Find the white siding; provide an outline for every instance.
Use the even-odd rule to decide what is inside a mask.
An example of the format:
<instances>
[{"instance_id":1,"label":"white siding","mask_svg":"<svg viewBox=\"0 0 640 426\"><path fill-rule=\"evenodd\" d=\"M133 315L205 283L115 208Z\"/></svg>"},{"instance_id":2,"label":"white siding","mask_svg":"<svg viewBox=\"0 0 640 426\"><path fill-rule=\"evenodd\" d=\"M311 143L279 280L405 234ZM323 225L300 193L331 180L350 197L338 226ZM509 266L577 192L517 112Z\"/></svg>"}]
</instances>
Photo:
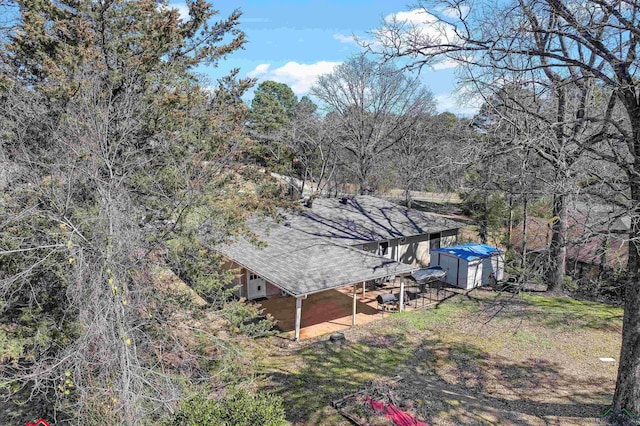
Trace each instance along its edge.
<instances>
[{"instance_id":1,"label":"white siding","mask_svg":"<svg viewBox=\"0 0 640 426\"><path fill-rule=\"evenodd\" d=\"M464 286L463 288L467 289L471 289L481 285L483 280L483 261L473 261L468 264L467 271L468 276L466 282L463 281Z\"/></svg>"},{"instance_id":2,"label":"white siding","mask_svg":"<svg viewBox=\"0 0 640 426\"><path fill-rule=\"evenodd\" d=\"M468 278L469 274L467 261L463 259L455 257L457 261L457 268L458 266L457 275L457 280L453 284L458 287L465 288Z\"/></svg>"},{"instance_id":3,"label":"white siding","mask_svg":"<svg viewBox=\"0 0 640 426\"><path fill-rule=\"evenodd\" d=\"M458 258L444 253L439 253L440 256L434 256L437 263L437 258L439 257L439 264L446 273L445 281L450 284L454 285L458 285L459 276L458 271Z\"/></svg>"},{"instance_id":4,"label":"white siding","mask_svg":"<svg viewBox=\"0 0 640 426\"><path fill-rule=\"evenodd\" d=\"M492 273L498 282L504 278L504 260L502 254L497 254L491 257L483 259L483 267L482 284L490 284L489 275Z\"/></svg>"},{"instance_id":5,"label":"white siding","mask_svg":"<svg viewBox=\"0 0 640 426\"><path fill-rule=\"evenodd\" d=\"M504 258L503 254L499 254L495 256L496 262L496 279L499 280L503 280L504 278Z\"/></svg>"},{"instance_id":6,"label":"white siding","mask_svg":"<svg viewBox=\"0 0 640 426\"><path fill-rule=\"evenodd\" d=\"M429 263L429 235L420 235L405 238L403 242L399 243L398 258L399 261L406 264L410 264L418 266L427 266Z\"/></svg>"}]
</instances>

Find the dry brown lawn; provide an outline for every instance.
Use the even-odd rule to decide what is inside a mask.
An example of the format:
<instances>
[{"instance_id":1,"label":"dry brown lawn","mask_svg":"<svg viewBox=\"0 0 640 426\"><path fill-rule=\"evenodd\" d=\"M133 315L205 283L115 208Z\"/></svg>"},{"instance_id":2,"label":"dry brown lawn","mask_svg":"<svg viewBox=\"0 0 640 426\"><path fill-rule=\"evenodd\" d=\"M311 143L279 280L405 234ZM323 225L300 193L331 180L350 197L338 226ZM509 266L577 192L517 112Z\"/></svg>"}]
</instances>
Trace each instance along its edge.
<instances>
[{"instance_id":1,"label":"dry brown lawn","mask_svg":"<svg viewBox=\"0 0 640 426\"><path fill-rule=\"evenodd\" d=\"M399 314L346 331L347 342L342 345L330 344L325 337L297 344L278 337L257 342L255 347L262 376L258 387L281 395L284 399L288 417L294 424L324 425L349 424L329 403L348 394L382 385L393 388L392 395L405 410L431 425L577 425L600 424L599 418L607 409L613 394L618 363L600 361L601 356L617 359L620 348L622 310L611 306L565 298L523 294L517 296L476 290L467 295L459 295L441 304L437 309ZM391 424L388 420L373 416L356 398L347 407L350 412L367 419L372 424ZM396 383L391 383L397 375L403 378Z\"/></svg>"}]
</instances>

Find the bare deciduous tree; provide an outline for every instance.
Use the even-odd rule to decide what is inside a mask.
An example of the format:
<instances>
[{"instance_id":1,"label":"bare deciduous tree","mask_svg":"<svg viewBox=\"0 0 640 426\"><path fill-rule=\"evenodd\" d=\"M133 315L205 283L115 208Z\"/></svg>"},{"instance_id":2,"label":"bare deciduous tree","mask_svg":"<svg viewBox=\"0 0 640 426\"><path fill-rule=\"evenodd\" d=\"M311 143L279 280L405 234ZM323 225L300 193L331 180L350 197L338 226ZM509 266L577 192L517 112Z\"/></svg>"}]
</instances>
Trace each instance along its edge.
<instances>
[{"instance_id":1,"label":"bare deciduous tree","mask_svg":"<svg viewBox=\"0 0 640 426\"><path fill-rule=\"evenodd\" d=\"M303 97L296 107L289 128L289 136L286 143L294 156L292 170L301 182L300 195L304 195L305 189L309 191L309 198L310 202L322 194L331 191L331 185L335 185L334 176L339 163L338 152L338 145L336 139L336 130L332 125L331 117L321 117L316 111L317 107L308 97Z\"/></svg>"},{"instance_id":2,"label":"bare deciduous tree","mask_svg":"<svg viewBox=\"0 0 640 426\"><path fill-rule=\"evenodd\" d=\"M426 115L416 120L413 127L401 138L394 145L391 150L392 156L391 164L397 169L397 182L404 191L405 205L411 207L411 190L423 190L428 186L438 190L448 191L459 188L455 182L461 182L464 168L469 165L474 154L468 144L473 138L472 131L465 120L459 120L452 113L443 113L438 115Z\"/></svg>"},{"instance_id":3,"label":"bare deciduous tree","mask_svg":"<svg viewBox=\"0 0 640 426\"><path fill-rule=\"evenodd\" d=\"M469 66L470 72L489 73L499 78L505 75L523 75L532 86L541 85L553 99L555 119L552 128L555 136L551 144L541 145L541 152L557 165L557 178L564 180L564 174L574 150L583 152L597 162L606 162L618 169L609 175L597 175L592 179L614 191L618 202L626 206L632 219L629 238L628 279L625 292L625 310L619 370L613 403L616 408L640 412L640 197L640 80L636 77L640 62L640 4L631 0L599 1L520 0L501 5L461 1L423 2L424 10L433 19L435 32L400 22L391 22L380 34L383 55L387 57L410 57L413 66L420 67L438 60L452 60ZM563 272L561 263L565 242L559 239L551 246L556 247L556 272ZM566 208L560 189L553 208L558 218ZM566 225L559 218L554 225L559 237ZM576 101L573 108L567 108L574 93ZM602 101L593 102L597 90ZM627 180L620 186L622 174Z\"/></svg>"},{"instance_id":4,"label":"bare deciduous tree","mask_svg":"<svg viewBox=\"0 0 640 426\"><path fill-rule=\"evenodd\" d=\"M360 194L365 192L374 163L409 132L419 117L434 111L435 107L432 94L420 84L416 78L411 78L387 64L379 65L364 55L352 58L340 65L331 73L320 77L312 89L312 94L322 101L327 111L336 122L340 146L348 156L350 167L358 181Z\"/></svg>"}]
</instances>

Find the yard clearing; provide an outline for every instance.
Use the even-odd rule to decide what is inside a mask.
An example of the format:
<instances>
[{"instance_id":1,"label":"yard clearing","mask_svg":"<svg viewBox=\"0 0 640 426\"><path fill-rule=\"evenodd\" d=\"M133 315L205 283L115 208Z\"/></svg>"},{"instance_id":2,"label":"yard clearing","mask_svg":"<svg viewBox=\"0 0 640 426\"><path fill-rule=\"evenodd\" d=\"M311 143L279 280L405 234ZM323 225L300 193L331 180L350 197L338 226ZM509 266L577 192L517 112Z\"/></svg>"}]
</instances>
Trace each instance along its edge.
<instances>
[{"instance_id":1,"label":"yard clearing","mask_svg":"<svg viewBox=\"0 0 640 426\"><path fill-rule=\"evenodd\" d=\"M327 342L327 336L295 344L278 337L257 341L254 348L261 378L258 384L262 390L276 393L284 398L288 419L295 425L333 425L350 424L329 404L334 400L369 387L374 383L392 382L397 375L403 378L393 386L393 392L401 408L431 425L578 425L601 424L599 418L608 408L614 391L621 340L622 309L598 303L577 301L571 298L521 294L495 293L484 290L473 290L469 294L456 296L429 310L402 313L345 331L346 341L343 345ZM361 413L362 406L354 403L352 409ZM614 358L615 362L602 362L605 357Z\"/></svg>"}]
</instances>

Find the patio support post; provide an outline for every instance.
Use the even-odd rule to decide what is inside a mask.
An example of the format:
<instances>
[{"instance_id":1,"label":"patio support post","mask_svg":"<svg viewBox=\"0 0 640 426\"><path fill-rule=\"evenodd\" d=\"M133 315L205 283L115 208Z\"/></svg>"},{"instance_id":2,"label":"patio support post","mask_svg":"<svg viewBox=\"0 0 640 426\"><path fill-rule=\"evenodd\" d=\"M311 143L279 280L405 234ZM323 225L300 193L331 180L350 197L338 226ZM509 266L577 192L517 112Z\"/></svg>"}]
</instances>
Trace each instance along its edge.
<instances>
[{"instance_id":1,"label":"patio support post","mask_svg":"<svg viewBox=\"0 0 640 426\"><path fill-rule=\"evenodd\" d=\"M300 335L301 317L302 301L302 297L296 297L296 305L295 326L295 332L294 336L296 341L299 341Z\"/></svg>"},{"instance_id":2,"label":"patio support post","mask_svg":"<svg viewBox=\"0 0 640 426\"><path fill-rule=\"evenodd\" d=\"M352 326L356 326L357 303L357 283L354 283L353 288L353 309L352 322Z\"/></svg>"},{"instance_id":3,"label":"patio support post","mask_svg":"<svg viewBox=\"0 0 640 426\"><path fill-rule=\"evenodd\" d=\"M366 281L363 281L362 284L362 299L364 302L365 298L366 286Z\"/></svg>"},{"instance_id":4,"label":"patio support post","mask_svg":"<svg viewBox=\"0 0 640 426\"><path fill-rule=\"evenodd\" d=\"M404 295L405 297L404 290L405 289L404 282L404 277L401 277L400 280L400 286L399 305L400 303L399 311L404 311Z\"/></svg>"}]
</instances>

